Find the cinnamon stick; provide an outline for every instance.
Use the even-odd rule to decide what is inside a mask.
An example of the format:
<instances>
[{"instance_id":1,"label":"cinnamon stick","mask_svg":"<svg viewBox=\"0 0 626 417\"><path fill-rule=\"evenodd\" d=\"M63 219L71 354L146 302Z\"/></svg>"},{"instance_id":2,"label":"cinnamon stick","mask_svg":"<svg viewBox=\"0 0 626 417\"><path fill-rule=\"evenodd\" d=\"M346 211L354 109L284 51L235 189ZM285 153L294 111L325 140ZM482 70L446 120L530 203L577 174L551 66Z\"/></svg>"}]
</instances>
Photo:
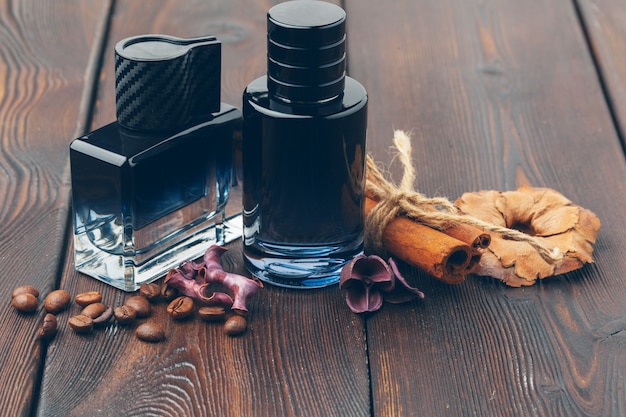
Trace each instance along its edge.
<instances>
[{"instance_id":1,"label":"cinnamon stick","mask_svg":"<svg viewBox=\"0 0 626 417\"><path fill-rule=\"evenodd\" d=\"M433 276L447 283L453 284L463 282L472 257L472 250L467 243L405 217L398 217L389 222L383 233L383 245L393 256L428 273ZM368 196L365 202L365 212L367 216L378 203Z\"/></svg>"},{"instance_id":2,"label":"cinnamon stick","mask_svg":"<svg viewBox=\"0 0 626 417\"><path fill-rule=\"evenodd\" d=\"M491 242L491 236L487 233L475 227L466 224L456 223L442 231L446 234L468 244L471 249L471 257L465 271L466 275L472 273L479 262L482 254L481 249L487 248Z\"/></svg>"},{"instance_id":3,"label":"cinnamon stick","mask_svg":"<svg viewBox=\"0 0 626 417\"><path fill-rule=\"evenodd\" d=\"M460 223L456 223L443 231L444 233L470 245L473 251L477 251L479 249L485 249L490 245L491 239L490 235L473 226Z\"/></svg>"}]
</instances>

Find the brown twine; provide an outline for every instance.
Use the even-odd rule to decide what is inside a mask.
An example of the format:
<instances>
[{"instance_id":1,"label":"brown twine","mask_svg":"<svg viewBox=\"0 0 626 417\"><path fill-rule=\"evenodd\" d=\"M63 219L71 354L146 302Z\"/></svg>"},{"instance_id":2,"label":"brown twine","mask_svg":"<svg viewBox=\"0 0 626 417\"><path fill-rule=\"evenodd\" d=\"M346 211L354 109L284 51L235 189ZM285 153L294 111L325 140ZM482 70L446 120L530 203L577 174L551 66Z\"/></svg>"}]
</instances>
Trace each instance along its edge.
<instances>
[{"instance_id":1,"label":"brown twine","mask_svg":"<svg viewBox=\"0 0 626 417\"><path fill-rule=\"evenodd\" d=\"M428 197L412 189L415 181L415 173L411 157L411 144L410 137L403 131L397 129L394 133L394 144L398 152L398 157L404 169L400 185L396 186L386 180L369 154L366 159L367 175L366 190L368 195L375 199L378 203L366 218L365 251L372 253L384 253L383 244L383 232L390 221L399 216L405 216L434 229L442 231L448 228L455 223L461 223L499 234L506 239L529 243L550 265L563 258L558 248L551 249L533 236L524 233L517 230L500 226L466 215L460 214L456 206L446 198Z\"/></svg>"}]
</instances>

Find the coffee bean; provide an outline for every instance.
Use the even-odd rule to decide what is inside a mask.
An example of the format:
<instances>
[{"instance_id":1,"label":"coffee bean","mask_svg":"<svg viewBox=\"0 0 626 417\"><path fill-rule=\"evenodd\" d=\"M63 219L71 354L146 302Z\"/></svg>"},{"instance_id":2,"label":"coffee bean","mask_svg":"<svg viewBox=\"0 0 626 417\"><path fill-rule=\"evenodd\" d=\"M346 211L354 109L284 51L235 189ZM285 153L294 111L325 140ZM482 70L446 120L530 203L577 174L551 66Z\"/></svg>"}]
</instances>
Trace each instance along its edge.
<instances>
[{"instance_id":1,"label":"coffee bean","mask_svg":"<svg viewBox=\"0 0 626 417\"><path fill-rule=\"evenodd\" d=\"M83 308L80 314L83 315L87 316L93 319L94 319L103 314L107 307L102 303L98 302L90 304L89 304Z\"/></svg>"},{"instance_id":2,"label":"coffee bean","mask_svg":"<svg viewBox=\"0 0 626 417\"><path fill-rule=\"evenodd\" d=\"M72 316L68 321L68 323L73 330L77 333L87 333L91 331L93 327L93 319L87 316L83 315Z\"/></svg>"},{"instance_id":3,"label":"coffee bean","mask_svg":"<svg viewBox=\"0 0 626 417\"><path fill-rule=\"evenodd\" d=\"M144 341L149 342L156 343L165 340L165 333L162 327L155 323L150 322L146 322L137 327L135 333L138 338Z\"/></svg>"},{"instance_id":4,"label":"coffee bean","mask_svg":"<svg viewBox=\"0 0 626 417\"><path fill-rule=\"evenodd\" d=\"M185 296L180 296L172 301L167 307L167 311L173 318L177 320L181 320L188 317L193 313L194 307L194 302L192 298Z\"/></svg>"},{"instance_id":5,"label":"coffee bean","mask_svg":"<svg viewBox=\"0 0 626 417\"><path fill-rule=\"evenodd\" d=\"M39 303L37 299L33 294L29 293L21 293L12 298L11 305L17 310L22 313L31 313L37 310Z\"/></svg>"},{"instance_id":6,"label":"coffee bean","mask_svg":"<svg viewBox=\"0 0 626 417\"><path fill-rule=\"evenodd\" d=\"M76 295L75 301L79 306L84 307L90 304L102 302L102 296L100 292L96 291L87 291L89 292L84 292Z\"/></svg>"},{"instance_id":7,"label":"coffee bean","mask_svg":"<svg viewBox=\"0 0 626 417\"><path fill-rule=\"evenodd\" d=\"M57 330L57 321L56 316L48 312L44 317L43 321L38 334L40 339L51 339L56 334Z\"/></svg>"},{"instance_id":8,"label":"coffee bean","mask_svg":"<svg viewBox=\"0 0 626 417\"><path fill-rule=\"evenodd\" d=\"M151 313L151 306L149 302L146 297L139 295L135 296L131 296L125 301L124 305L132 307L135 309L137 318L148 317Z\"/></svg>"},{"instance_id":9,"label":"coffee bean","mask_svg":"<svg viewBox=\"0 0 626 417\"><path fill-rule=\"evenodd\" d=\"M214 322L223 321L225 318L225 310L223 307L215 306L205 306L198 309L197 315L203 320L209 322Z\"/></svg>"},{"instance_id":10,"label":"coffee bean","mask_svg":"<svg viewBox=\"0 0 626 417\"><path fill-rule=\"evenodd\" d=\"M119 324L125 325L126 324L130 324L134 322L137 316L136 311L133 307L125 305L115 308L113 313L115 318Z\"/></svg>"},{"instance_id":11,"label":"coffee bean","mask_svg":"<svg viewBox=\"0 0 626 417\"><path fill-rule=\"evenodd\" d=\"M233 315L225 322L224 327L224 331L227 335L231 336L235 336L243 333L247 328L247 320L243 316L237 315Z\"/></svg>"},{"instance_id":12,"label":"coffee bean","mask_svg":"<svg viewBox=\"0 0 626 417\"><path fill-rule=\"evenodd\" d=\"M71 300L71 296L68 291L64 290L54 290L47 295L44 301L44 307L49 313L56 314L65 309L69 304Z\"/></svg>"},{"instance_id":13,"label":"coffee bean","mask_svg":"<svg viewBox=\"0 0 626 417\"><path fill-rule=\"evenodd\" d=\"M39 291L33 286L29 285L23 285L15 288L12 293L12 298L18 295L23 293L27 293L31 294L38 299L39 295Z\"/></svg>"},{"instance_id":14,"label":"coffee bean","mask_svg":"<svg viewBox=\"0 0 626 417\"><path fill-rule=\"evenodd\" d=\"M158 302L161 298L161 288L159 284L153 283L145 283L140 286L139 294L143 296L151 302Z\"/></svg>"},{"instance_id":15,"label":"coffee bean","mask_svg":"<svg viewBox=\"0 0 626 417\"><path fill-rule=\"evenodd\" d=\"M93 319L94 325L95 326L99 326L107 323L113 316L113 308L109 305L102 314Z\"/></svg>"}]
</instances>

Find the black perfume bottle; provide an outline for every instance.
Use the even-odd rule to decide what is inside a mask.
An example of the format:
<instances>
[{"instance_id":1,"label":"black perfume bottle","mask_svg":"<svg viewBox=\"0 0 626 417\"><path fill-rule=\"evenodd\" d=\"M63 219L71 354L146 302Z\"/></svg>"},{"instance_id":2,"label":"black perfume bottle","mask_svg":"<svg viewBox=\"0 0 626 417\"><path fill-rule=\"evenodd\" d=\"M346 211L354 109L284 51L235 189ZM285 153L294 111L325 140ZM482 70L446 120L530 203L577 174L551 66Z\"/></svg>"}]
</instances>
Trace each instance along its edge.
<instances>
[{"instance_id":1,"label":"black perfume bottle","mask_svg":"<svg viewBox=\"0 0 626 417\"><path fill-rule=\"evenodd\" d=\"M117 121L73 141L70 146L70 152L74 230L75 269L124 290L134 291L143 283L153 281L184 260L198 257L212 244L221 244L233 238L223 226L224 208L228 199L231 179L234 136L241 133L241 113L237 108L220 102L221 44L213 37L183 39L160 35L146 35L121 40L115 48L116 96Z\"/></svg>"},{"instance_id":2,"label":"black perfume bottle","mask_svg":"<svg viewBox=\"0 0 626 417\"><path fill-rule=\"evenodd\" d=\"M244 255L248 269L262 280L281 286L296 288L315 288L337 283L342 266L362 250L364 215L364 165L366 148L367 95L363 85L345 75L346 63L346 14L340 7L321 1L300 0L282 3L271 8L268 13L268 74L248 84L243 96L244 230Z\"/></svg>"}]
</instances>

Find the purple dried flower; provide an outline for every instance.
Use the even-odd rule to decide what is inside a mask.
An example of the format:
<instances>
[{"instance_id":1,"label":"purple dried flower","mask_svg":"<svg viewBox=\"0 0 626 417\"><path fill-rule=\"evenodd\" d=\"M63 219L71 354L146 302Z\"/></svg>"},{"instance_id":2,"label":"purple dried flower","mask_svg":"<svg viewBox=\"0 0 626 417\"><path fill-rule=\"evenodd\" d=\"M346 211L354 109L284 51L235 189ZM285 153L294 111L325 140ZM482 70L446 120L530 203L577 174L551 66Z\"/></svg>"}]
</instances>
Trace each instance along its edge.
<instances>
[{"instance_id":1,"label":"purple dried flower","mask_svg":"<svg viewBox=\"0 0 626 417\"><path fill-rule=\"evenodd\" d=\"M220 283L232 292L233 298L232 310L242 315L248 315L248 310L245 304L249 298L260 289L263 288L263 284L258 279L251 279L241 275L223 271L220 261L220 258L227 249L223 247L214 245L207 250L204 257L206 268L205 279L207 283Z\"/></svg>"},{"instance_id":2,"label":"purple dried flower","mask_svg":"<svg viewBox=\"0 0 626 417\"><path fill-rule=\"evenodd\" d=\"M383 298L382 292L392 290L394 285L393 272L384 260L376 255L367 256L362 254L357 256L344 266L340 275L340 288L346 290L346 301L351 310L356 313L369 312L377 311L382 306Z\"/></svg>"},{"instance_id":3,"label":"purple dried flower","mask_svg":"<svg viewBox=\"0 0 626 417\"><path fill-rule=\"evenodd\" d=\"M343 267L340 277L340 289L345 290L346 301L350 309L356 313L371 312L378 311L385 300L392 303L400 303L418 298L423 298L424 294L416 288L411 287L400 273L394 260L390 258L389 265L377 255L366 256L362 254L357 256L350 262Z\"/></svg>"},{"instance_id":4,"label":"purple dried flower","mask_svg":"<svg viewBox=\"0 0 626 417\"><path fill-rule=\"evenodd\" d=\"M255 279L251 279L244 276L223 271L219 258L229 249L216 245L211 245L204 254L202 261L197 262L189 261L185 262L175 269L170 270L165 279L165 284L179 290L182 295L186 295L209 305L219 305L227 307L242 315L248 315L246 304L247 300L263 286L261 282ZM208 287L214 283L219 283L230 291L232 295L221 292L214 292L208 297Z\"/></svg>"},{"instance_id":5,"label":"purple dried flower","mask_svg":"<svg viewBox=\"0 0 626 417\"><path fill-rule=\"evenodd\" d=\"M183 270L176 268L178 269L172 269L168 272L164 281L165 285L175 288L182 294L204 302L208 301L210 297L205 296L205 292L208 285L204 283L200 283L193 278L189 278Z\"/></svg>"}]
</instances>

